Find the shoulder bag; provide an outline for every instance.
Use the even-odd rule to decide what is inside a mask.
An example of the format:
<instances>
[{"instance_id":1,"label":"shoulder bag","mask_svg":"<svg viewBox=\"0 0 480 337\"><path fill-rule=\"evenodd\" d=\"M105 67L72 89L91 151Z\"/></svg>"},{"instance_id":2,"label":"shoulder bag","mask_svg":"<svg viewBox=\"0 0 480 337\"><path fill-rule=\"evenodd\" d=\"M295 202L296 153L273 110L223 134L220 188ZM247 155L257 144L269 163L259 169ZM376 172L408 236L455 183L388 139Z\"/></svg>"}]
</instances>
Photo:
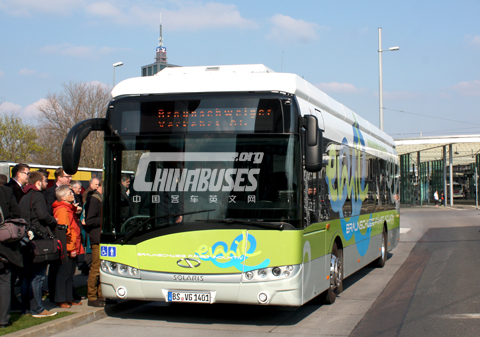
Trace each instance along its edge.
<instances>
[{"instance_id":1,"label":"shoulder bag","mask_svg":"<svg viewBox=\"0 0 480 337\"><path fill-rule=\"evenodd\" d=\"M16 219L12 219L4 220L3 211L0 206L0 242L10 243L21 240L26 234L26 227L27 223L25 220L20 218Z\"/></svg>"},{"instance_id":2,"label":"shoulder bag","mask_svg":"<svg viewBox=\"0 0 480 337\"><path fill-rule=\"evenodd\" d=\"M51 263L60 259L61 253L63 249L62 245L60 240L56 239L47 225L48 236L40 236L40 238L30 241L30 243L33 255L33 263ZM33 194L32 192L30 203L30 207L29 218L31 213L32 209L32 202ZM29 219L31 225L31 217Z\"/></svg>"}]
</instances>

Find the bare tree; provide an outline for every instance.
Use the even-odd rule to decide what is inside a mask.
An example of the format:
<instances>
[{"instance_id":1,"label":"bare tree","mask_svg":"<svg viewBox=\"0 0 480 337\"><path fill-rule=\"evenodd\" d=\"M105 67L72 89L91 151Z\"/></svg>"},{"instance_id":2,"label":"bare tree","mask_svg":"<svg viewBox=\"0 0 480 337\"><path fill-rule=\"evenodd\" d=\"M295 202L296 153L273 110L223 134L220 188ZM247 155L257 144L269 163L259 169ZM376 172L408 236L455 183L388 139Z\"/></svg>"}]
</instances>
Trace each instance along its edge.
<instances>
[{"instance_id":1,"label":"bare tree","mask_svg":"<svg viewBox=\"0 0 480 337\"><path fill-rule=\"evenodd\" d=\"M108 102L111 100L110 88L106 87L102 84L70 82L63 85L63 92L59 93L47 94L46 102L36 107L41 113L38 118L39 122L39 140L40 144L48 145L48 154L43 154L43 159L48 161L48 164L60 165L61 157L61 148L64 140L69 130L77 123L86 119L104 117L106 112ZM103 168L103 134L98 132L92 132L85 140L82 147L82 154L79 166L95 168Z\"/></svg>"}]
</instances>

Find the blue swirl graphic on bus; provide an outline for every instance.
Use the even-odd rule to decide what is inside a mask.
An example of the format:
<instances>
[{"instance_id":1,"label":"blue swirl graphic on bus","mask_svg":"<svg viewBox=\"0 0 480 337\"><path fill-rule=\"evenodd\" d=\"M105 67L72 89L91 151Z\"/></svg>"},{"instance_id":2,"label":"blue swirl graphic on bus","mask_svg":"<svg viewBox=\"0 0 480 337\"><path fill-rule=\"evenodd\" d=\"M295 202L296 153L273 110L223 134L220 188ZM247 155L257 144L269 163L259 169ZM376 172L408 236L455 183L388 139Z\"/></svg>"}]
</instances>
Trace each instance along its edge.
<instances>
[{"instance_id":1,"label":"blue swirl graphic on bus","mask_svg":"<svg viewBox=\"0 0 480 337\"><path fill-rule=\"evenodd\" d=\"M206 245L201 246L195 254L203 261L211 261L216 266L220 268L227 268L234 267L240 271L246 272L252 270L264 268L268 267L270 260L266 259L260 264L253 266L247 266L244 262L250 257L260 255L261 251L256 252L257 244L255 237L252 235L246 235L249 246L246 252L245 251L244 235L240 233L232 242L229 248L226 242L219 241L214 244L210 248ZM229 260L224 262L220 260Z\"/></svg>"},{"instance_id":2,"label":"blue swirl graphic on bus","mask_svg":"<svg viewBox=\"0 0 480 337\"><path fill-rule=\"evenodd\" d=\"M331 146L328 152L328 163L326 169L326 181L329 191L331 208L334 212L338 212L341 220L342 231L345 238L348 242L354 236L358 252L362 257L366 254L370 241L371 227L369 226L363 235L359 229L359 219L361 211L362 203L366 199L368 191L368 184L366 184L366 177L367 171L365 154L365 141L361 132L357 120L353 125L353 147L349 146L347 138L343 138L341 146L335 145ZM348 197L351 204L350 218L345 219L343 209ZM354 230L350 230L353 223Z\"/></svg>"}]
</instances>

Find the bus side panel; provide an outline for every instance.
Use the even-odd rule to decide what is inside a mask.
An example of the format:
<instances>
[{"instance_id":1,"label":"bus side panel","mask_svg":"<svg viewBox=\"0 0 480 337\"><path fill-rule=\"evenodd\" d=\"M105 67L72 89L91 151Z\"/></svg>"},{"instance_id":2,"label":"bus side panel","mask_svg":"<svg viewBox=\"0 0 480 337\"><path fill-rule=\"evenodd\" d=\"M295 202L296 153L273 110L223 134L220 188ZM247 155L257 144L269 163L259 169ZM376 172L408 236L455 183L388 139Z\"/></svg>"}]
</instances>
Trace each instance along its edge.
<instances>
[{"instance_id":1,"label":"bus side panel","mask_svg":"<svg viewBox=\"0 0 480 337\"><path fill-rule=\"evenodd\" d=\"M397 245L399 241L400 237L400 213L396 210L394 220L390 222L388 222L388 249L386 250L390 251L394 249Z\"/></svg>"},{"instance_id":2,"label":"bus side panel","mask_svg":"<svg viewBox=\"0 0 480 337\"><path fill-rule=\"evenodd\" d=\"M387 228L388 244L387 251L391 251L397 244L399 236L399 217L397 211L388 211L384 212L374 213L371 216L367 215L371 220L372 227L370 236L364 238L363 240L351 242L353 240L348 241L348 246L344 247L344 277L347 277L375 260L381 256L382 238L383 228L385 221L387 224ZM362 219L363 215L359 217Z\"/></svg>"},{"instance_id":3,"label":"bus side panel","mask_svg":"<svg viewBox=\"0 0 480 337\"><path fill-rule=\"evenodd\" d=\"M358 245L363 244L361 242L345 247L343 251L344 259L344 278L348 277L360 269L366 266L381 256L382 236L381 233L368 238L369 242L369 248L363 256L359 253Z\"/></svg>"},{"instance_id":4,"label":"bus side panel","mask_svg":"<svg viewBox=\"0 0 480 337\"><path fill-rule=\"evenodd\" d=\"M303 261L304 265L303 272L303 290L302 294L303 298L303 303L305 303L321 293L329 287L329 282L326 276L329 275L329 266L328 259L330 255L326 243L327 231L324 224L315 224L311 226L317 231L306 233L303 238Z\"/></svg>"}]
</instances>

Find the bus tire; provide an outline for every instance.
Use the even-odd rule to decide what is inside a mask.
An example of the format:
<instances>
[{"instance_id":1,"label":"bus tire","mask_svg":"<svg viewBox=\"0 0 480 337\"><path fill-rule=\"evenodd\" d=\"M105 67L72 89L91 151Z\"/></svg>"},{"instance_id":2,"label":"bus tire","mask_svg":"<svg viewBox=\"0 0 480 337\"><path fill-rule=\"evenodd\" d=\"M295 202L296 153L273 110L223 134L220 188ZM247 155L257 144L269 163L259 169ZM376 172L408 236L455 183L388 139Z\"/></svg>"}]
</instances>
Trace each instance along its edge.
<instances>
[{"instance_id":1,"label":"bus tire","mask_svg":"<svg viewBox=\"0 0 480 337\"><path fill-rule=\"evenodd\" d=\"M330 263L330 276L329 278L330 282L330 286L325 293L325 304L332 304L335 302L337 295L343 291L343 250L338 248L335 241L332 248Z\"/></svg>"},{"instance_id":2,"label":"bus tire","mask_svg":"<svg viewBox=\"0 0 480 337\"><path fill-rule=\"evenodd\" d=\"M388 244L387 237L388 239L386 227L383 228L382 237L382 245L380 249L381 251L381 255L377 260L376 267L378 268L382 268L384 267L387 260L387 250Z\"/></svg>"}]
</instances>

